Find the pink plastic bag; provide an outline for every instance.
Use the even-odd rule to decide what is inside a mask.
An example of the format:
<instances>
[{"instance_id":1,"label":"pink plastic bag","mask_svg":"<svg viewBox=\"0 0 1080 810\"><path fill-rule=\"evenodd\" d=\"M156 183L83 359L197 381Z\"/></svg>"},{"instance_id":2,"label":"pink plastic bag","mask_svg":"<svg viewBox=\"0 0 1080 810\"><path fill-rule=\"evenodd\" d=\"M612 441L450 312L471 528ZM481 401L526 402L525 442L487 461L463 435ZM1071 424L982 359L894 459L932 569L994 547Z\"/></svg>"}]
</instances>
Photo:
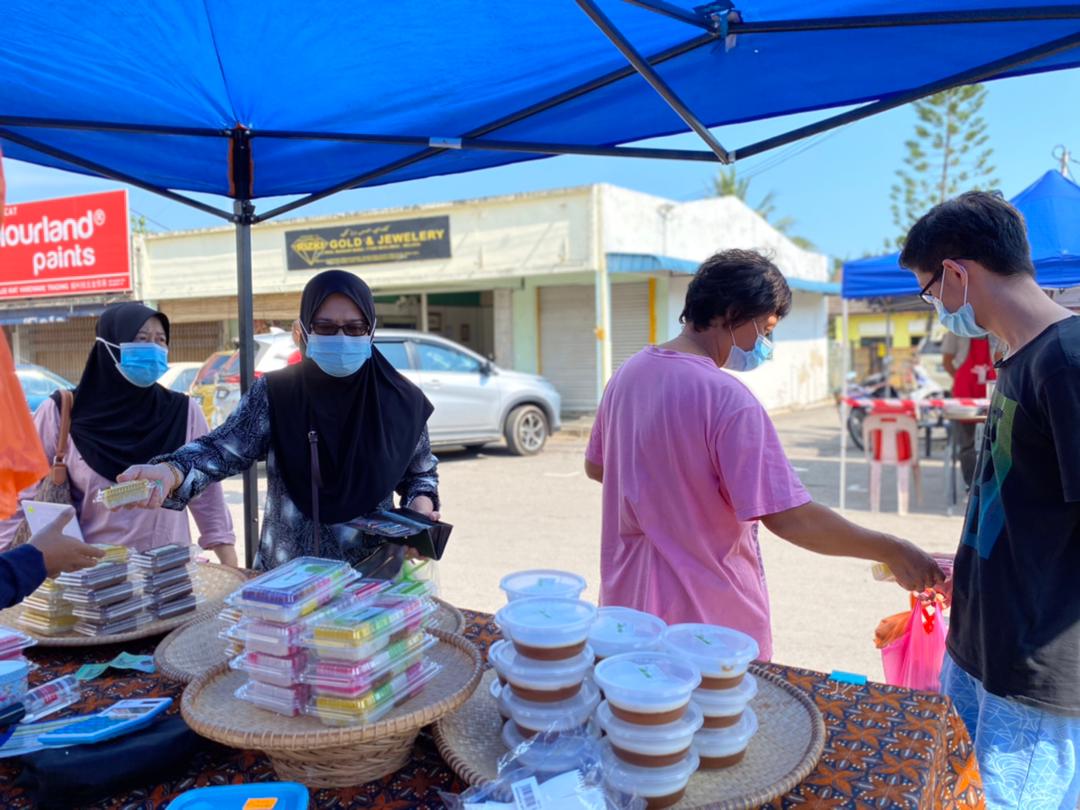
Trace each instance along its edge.
<instances>
[{"instance_id":1,"label":"pink plastic bag","mask_svg":"<svg viewBox=\"0 0 1080 810\"><path fill-rule=\"evenodd\" d=\"M940 676L946 644L946 623L941 611L941 600L928 604L916 601L912 609L906 630L901 637L883 647L881 651L886 682L891 685L926 691L940 692Z\"/></svg>"}]
</instances>

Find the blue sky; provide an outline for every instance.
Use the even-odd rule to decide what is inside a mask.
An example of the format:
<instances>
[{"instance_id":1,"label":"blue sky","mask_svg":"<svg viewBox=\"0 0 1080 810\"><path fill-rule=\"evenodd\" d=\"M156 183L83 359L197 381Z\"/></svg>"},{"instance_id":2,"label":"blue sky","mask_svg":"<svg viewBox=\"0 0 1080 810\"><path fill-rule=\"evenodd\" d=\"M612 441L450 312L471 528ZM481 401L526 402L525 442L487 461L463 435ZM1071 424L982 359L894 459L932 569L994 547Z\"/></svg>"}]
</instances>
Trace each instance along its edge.
<instances>
[{"instance_id":1,"label":"blue sky","mask_svg":"<svg viewBox=\"0 0 1080 810\"><path fill-rule=\"evenodd\" d=\"M812 240L823 252L844 258L880 251L886 237L894 236L888 192L904 155L904 141L912 135L914 116L910 108L903 108L738 164L740 174L752 176L751 201L768 191L775 192L777 213L797 220L794 231ZM296 216L398 206L605 182L683 201L703 196L715 169L699 164L606 158L560 157L461 175L346 192L299 211ZM1001 190L1010 198L1056 164L1051 154L1058 143L1069 146L1080 157L1080 69L993 82L983 113L988 122ZM9 201L16 202L117 187L116 183L5 160ZM132 209L147 216L153 230L196 228L221 223L213 217L134 188L130 196ZM719 129L716 133L727 147L735 148L820 117L816 114ZM658 144L697 148L701 144L691 135L653 141Z\"/></svg>"}]
</instances>

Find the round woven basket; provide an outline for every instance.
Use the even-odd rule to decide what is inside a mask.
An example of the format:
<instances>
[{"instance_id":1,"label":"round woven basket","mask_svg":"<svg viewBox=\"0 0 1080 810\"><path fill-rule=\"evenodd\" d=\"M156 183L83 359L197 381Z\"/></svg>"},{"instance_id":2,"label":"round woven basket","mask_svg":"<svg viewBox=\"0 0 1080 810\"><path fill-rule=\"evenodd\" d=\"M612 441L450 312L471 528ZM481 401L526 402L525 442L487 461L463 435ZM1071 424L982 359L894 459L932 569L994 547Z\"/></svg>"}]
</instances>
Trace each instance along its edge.
<instances>
[{"instance_id":1,"label":"round woven basket","mask_svg":"<svg viewBox=\"0 0 1080 810\"><path fill-rule=\"evenodd\" d=\"M193 583L195 592L201 602L195 612L167 619L149 622L130 632L126 633L98 636L85 636L73 633L51 636L42 635L24 628L18 623L23 611L22 604L0 611L0 625L16 628L36 639L38 647L86 647L120 643L161 635L207 615L215 614L221 609L224 598L246 582L249 576L248 572L214 563L199 562L194 566Z\"/></svg>"},{"instance_id":2,"label":"round woven basket","mask_svg":"<svg viewBox=\"0 0 1080 810\"><path fill-rule=\"evenodd\" d=\"M246 681L246 674L221 667L203 674L186 687L181 704L182 715L190 727L204 737L235 748L265 752L281 780L301 782L312 788L358 786L396 772L407 762L420 729L457 710L471 697L480 681L484 665L479 651L464 637L432 630L440 642L428 655L443 667L437 677L418 694L375 724L346 727L327 727L313 717L286 717L262 710L235 697L234 692Z\"/></svg>"},{"instance_id":3,"label":"round woven basket","mask_svg":"<svg viewBox=\"0 0 1080 810\"><path fill-rule=\"evenodd\" d=\"M821 758L825 742L825 723L811 697L776 675L754 665L751 670L758 681L759 691L752 704L760 724L742 762L733 767L714 771L700 770L691 780L684 798L672 810L708 808L712 810L752 810L789 792L812 772ZM481 686L458 712L441 720L434 729L434 737L440 753L453 771L467 783L474 786L490 782L497 777L499 759L507 754L500 737L503 721L489 686L496 676L489 670L482 680Z\"/></svg>"},{"instance_id":4,"label":"round woven basket","mask_svg":"<svg viewBox=\"0 0 1080 810\"><path fill-rule=\"evenodd\" d=\"M228 662L227 641L220 636L224 626L217 618L216 613L206 612L173 631L162 640L155 651L154 658L158 671L171 679L186 683L211 670L220 667ZM428 627L452 634L461 634L465 625L464 616L453 606L441 600L436 600L437 609Z\"/></svg>"}]
</instances>

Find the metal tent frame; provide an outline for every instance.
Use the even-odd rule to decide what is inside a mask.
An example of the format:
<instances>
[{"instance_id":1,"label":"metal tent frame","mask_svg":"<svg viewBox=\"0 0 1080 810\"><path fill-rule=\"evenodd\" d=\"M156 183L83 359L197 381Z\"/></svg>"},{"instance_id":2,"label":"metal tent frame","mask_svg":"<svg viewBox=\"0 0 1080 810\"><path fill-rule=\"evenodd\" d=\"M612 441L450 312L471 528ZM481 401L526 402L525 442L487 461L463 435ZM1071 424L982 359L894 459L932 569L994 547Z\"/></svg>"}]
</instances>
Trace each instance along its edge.
<instances>
[{"instance_id":1,"label":"metal tent frame","mask_svg":"<svg viewBox=\"0 0 1080 810\"><path fill-rule=\"evenodd\" d=\"M593 0L574 0L581 9L628 62L627 66L459 135L427 134L408 136L373 133L257 130L239 126L228 129L162 126L114 122L0 116L0 137L85 171L139 188L231 222L235 226L241 389L246 394L254 380L253 290L251 227L337 193L366 186L394 172L450 150L474 150L545 155L576 155L688 161L729 164L863 119L956 86L982 81L1080 46L1080 32L978 66L734 150L727 150L657 71L656 66L693 50L727 42L729 38L767 34L971 24L987 25L1056 20L1080 20L1080 5L1031 6L951 12L903 13L746 23L731 2L721 0L690 10L659 0L622 0L637 7L679 21L701 32L684 43L647 57L639 52ZM502 140L490 136L500 130L633 76L641 76L708 148L695 150ZM219 208L12 131L10 127L78 130L88 132L117 132L227 140L231 210ZM255 166L251 142L255 139L330 141L417 147L416 153L257 215L254 204L253 181ZM244 475L244 527L246 562L252 562L258 537L257 473L254 467Z\"/></svg>"}]
</instances>

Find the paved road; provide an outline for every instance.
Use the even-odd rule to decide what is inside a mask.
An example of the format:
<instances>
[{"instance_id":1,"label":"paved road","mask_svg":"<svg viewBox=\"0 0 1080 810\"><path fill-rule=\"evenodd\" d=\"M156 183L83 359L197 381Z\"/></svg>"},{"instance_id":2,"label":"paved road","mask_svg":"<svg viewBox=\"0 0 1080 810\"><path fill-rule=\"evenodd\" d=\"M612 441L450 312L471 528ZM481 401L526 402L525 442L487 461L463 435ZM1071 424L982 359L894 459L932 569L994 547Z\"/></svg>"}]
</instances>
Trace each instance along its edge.
<instances>
[{"instance_id":1,"label":"paved road","mask_svg":"<svg viewBox=\"0 0 1080 810\"><path fill-rule=\"evenodd\" d=\"M596 599L599 574L600 487L586 479L582 471L584 440L575 436L557 437L539 457L518 458L495 446L476 456L452 452L440 453L444 515L456 526L451 546L439 570L444 597L461 606L493 612L503 603L498 580L509 571L534 567L552 567L580 572L591 584L585 596ZM873 582L866 562L818 556L797 548L762 530L762 544L772 601L776 660L826 671L839 669L881 678L880 655L873 645L873 631L880 617L905 609L906 595L894 585ZM943 451L938 445L935 458L923 464L924 505L903 519L895 514L895 486L890 473L886 473L883 513L868 513L867 470L859 457L849 465L849 517L857 522L913 539L930 551L953 551L961 528L961 518L945 518ZM775 421L793 464L815 499L832 506L837 504L839 476L839 425L834 409L823 408L778 416ZM226 483L234 517L239 518L239 483Z\"/></svg>"}]
</instances>

